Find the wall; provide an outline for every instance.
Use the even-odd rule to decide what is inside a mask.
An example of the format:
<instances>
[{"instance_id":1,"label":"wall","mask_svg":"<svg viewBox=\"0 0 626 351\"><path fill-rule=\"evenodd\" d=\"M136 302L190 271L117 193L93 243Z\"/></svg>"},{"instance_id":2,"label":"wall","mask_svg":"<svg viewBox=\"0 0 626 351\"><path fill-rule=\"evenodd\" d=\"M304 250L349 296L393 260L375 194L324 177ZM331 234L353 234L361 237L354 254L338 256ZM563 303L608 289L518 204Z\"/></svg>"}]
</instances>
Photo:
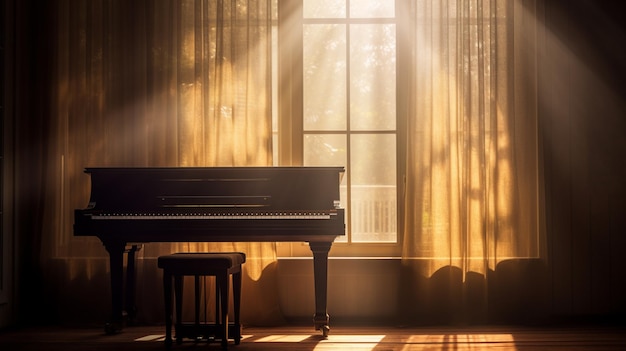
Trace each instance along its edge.
<instances>
[{"instance_id":1,"label":"wall","mask_svg":"<svg viewBox=\"0 0 626 351\"><path fill-rule=\"evenodd\" d=\"M330 258L328 270L328 313L330 317L330 325L346 323L361 325L417 325L503 323L544 323L549 320L548 312L546 268L541 259L524 259L504 261L486 275L468 274L464 281L460 270L453 267L442 268L430 277L416 277L399 259L391 258L368 259L360 258ZM311 322L314 309L313 269L311 259L279 259L278 268L279 298L281 310L287 320L305 324Z\"/></svg>"},{"instance_id":2,"label":"wall","mask_svg":"<svg viewBox=\"0 0 626 351\"><path fill-rule=\"evenodd\" d=\"M544 22L545 32L540 39L543 54L539 57L540 77L540 110L545 188L547 255L550 268L552 313L557 316L622 315L626 312L626 274L622 259L626 245L625 167L626 103L626 58L624 46L624 13L617 8L617 2L607 1L546 1Z\"/></svg>"},{"instance_id":3,"label":"wall","mask_svg":"<svg viewBox=\"0 0 626 351\"><path fill-rule=\"evenodd\" d=\"M328 270L328 312L330 316L332 325L333 321L368 322L388 322L397 317L398 286L401 278L400 274L401 270L400 261L391 259L330 259ZM280 259L278 267L279 297L282 311L286 318L297 321L312 320L314 308L313 262L309 259Z\"/></svg>"},{"instance_id":4,"label":"wall","mask_svg":"<svg viewBox=\"0 0 626 351\"><path fill-rule=\"evenodd\" d=\"M11 116L13 108L10 90L14 83L14 75L6 72L13 72L13 62L10 52L7 48L7 44L11 42L13 31L13 19L8 15L14 12L10 2L3 2L0 6L1 27L0 32L0 63L3 71L0 82L0 136L0 171L2 175L0 179L0 198L2 202L0 208L0 328L10 325L14 318L14 286L13 281L14 277L13 236L11 216L12 196L12 145L13 139L11 133L13 124Z\"/></svg>"}]
</instances>

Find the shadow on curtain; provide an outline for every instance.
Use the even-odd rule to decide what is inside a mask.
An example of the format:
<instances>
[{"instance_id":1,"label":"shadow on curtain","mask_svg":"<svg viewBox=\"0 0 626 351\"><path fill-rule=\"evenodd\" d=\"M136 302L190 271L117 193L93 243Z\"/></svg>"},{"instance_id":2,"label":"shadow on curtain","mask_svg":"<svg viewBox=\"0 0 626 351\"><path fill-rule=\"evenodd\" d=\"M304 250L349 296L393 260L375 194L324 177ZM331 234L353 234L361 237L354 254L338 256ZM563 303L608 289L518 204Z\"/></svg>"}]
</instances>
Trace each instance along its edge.
<instances>
[{"instance_id":1,"label":"shadow on curtain","mask_svg":"<svg viewBox=\"0 0 626 351\"><path fill-rule=\"evenodd\" d=\"M402 287L401 305L406 321L444 323L486 322L495 319L493 306L519 295L504 296L497 291L504 276L500 270L516 275L520 282L533 282L529 277L546 275L540 256L538 205L538 153L536 104L536 2L508 1L453 0L449 1L416 0L407 5L405 21L409 23L407 36L411 43L410 58L413 70L405 87L409 95L407 139L407 168L403 257L406 279L412 283ZM528 293L538 286L528 285L519 288ZM518 269L506 269L509 261Z\"/></svg>"}]
</instances>

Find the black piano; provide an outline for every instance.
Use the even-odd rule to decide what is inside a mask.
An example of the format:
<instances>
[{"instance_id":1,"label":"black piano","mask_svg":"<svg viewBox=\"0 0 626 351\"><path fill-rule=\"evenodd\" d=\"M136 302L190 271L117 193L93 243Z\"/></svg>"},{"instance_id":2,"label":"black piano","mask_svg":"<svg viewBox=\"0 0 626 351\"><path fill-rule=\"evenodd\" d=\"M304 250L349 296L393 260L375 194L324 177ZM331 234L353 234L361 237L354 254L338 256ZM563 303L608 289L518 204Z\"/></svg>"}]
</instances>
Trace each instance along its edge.
<instances>
[{"instance_id":1,"label":"black piano","mask_svg":"<svg viewBox=\"0 0 626 351\"><path fill-rule=\"evenodd\" d=\"M134 311L134 257L140 243L165 242L308 242L313 254L315 297L314 327L325 335L329 332L327 309L327 267L328 253L336 237L345 234L344 210L339 207L339 187L344 171L343 167L180 167L176 168L88 168L84 171L91 175L91 194L87 209L75 209L74 236L96 236L101 240L109 254L110 261L112 314L104 329L108 334L122 329L125 312L132 315ZM129 255L126 270L127 281L126 302L124 307L124 254Z\"/></svg>"}]
</instances>

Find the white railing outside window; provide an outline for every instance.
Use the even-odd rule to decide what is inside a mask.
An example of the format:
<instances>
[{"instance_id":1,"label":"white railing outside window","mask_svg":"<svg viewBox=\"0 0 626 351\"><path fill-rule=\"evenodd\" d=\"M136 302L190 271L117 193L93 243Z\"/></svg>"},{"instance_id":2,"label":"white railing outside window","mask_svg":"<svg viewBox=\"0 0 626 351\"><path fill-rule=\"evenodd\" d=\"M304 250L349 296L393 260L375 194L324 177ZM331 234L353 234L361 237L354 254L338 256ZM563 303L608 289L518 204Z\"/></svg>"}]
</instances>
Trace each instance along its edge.
<instances>
[{"instance_id":1,"label":"white railing outside window","mask_svg":"<svg viewBox=\"0 0 626 351\"><path fill-rule=\"evenodd\" d=\"M397 209L396 186L390 185L352 185L351 196L351 232L352 242L396 242L397 238Z\"/></svg>"}]
</instances>

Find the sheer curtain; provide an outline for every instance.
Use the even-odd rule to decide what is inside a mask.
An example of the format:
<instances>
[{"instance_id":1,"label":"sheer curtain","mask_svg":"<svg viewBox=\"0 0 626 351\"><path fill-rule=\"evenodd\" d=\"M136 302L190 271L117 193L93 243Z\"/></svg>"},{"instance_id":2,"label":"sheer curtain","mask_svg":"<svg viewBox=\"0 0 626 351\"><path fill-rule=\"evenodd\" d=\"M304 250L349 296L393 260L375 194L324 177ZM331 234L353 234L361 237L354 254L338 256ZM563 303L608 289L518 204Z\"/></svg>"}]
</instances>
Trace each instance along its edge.
<instances>
[{"instance_id":1,"label":"sheer curtain","mask_svg":"<svg viewBox=\"0 0 626 351\"><path fill-rule=\"evenodd\" d=\"M459 0L415 0L408 5L411 74L406 86L409 96L407 137L405 210L403 261L412 278L405 290L410 302L417 301L415 315L427 317L431 321L483 320L487 317L491 287L488 281L501 262L539 256L537 203L538 199L537 123L535 90L535 5L533 1Z\"/></svg>"},{"instance_id":2,"label":"sheer curtain","mask_svg":"<svg viewBox=\"0 0 626 351\"><path fill-rule=\"evenodd\" d=\"M53 179L47 192L42 257L52 289L59 300L58 308L66 319L100 319L108 313L108 255L98 239L91 237L74 237L72 233L73 209L85 208L89 199L89 176L83 173L84 167L233 166L271 166L271 31L273 6L271 0L143 0L136 1L56 1L54 79L51 140L48 151L48 179ZM139 318L148 322L162 320L162 291L156 259L159 255L182 251L244 251L249 257L245 265L244 294L245 311L242 317L248 324L273 324L280 316L273 283L276 258L274 243L187 243L147 243L138 253L138 273L141 277L137 292ZM102 304L93 305L94 296L102 299Z\"/></svg>"}]
</instances>

